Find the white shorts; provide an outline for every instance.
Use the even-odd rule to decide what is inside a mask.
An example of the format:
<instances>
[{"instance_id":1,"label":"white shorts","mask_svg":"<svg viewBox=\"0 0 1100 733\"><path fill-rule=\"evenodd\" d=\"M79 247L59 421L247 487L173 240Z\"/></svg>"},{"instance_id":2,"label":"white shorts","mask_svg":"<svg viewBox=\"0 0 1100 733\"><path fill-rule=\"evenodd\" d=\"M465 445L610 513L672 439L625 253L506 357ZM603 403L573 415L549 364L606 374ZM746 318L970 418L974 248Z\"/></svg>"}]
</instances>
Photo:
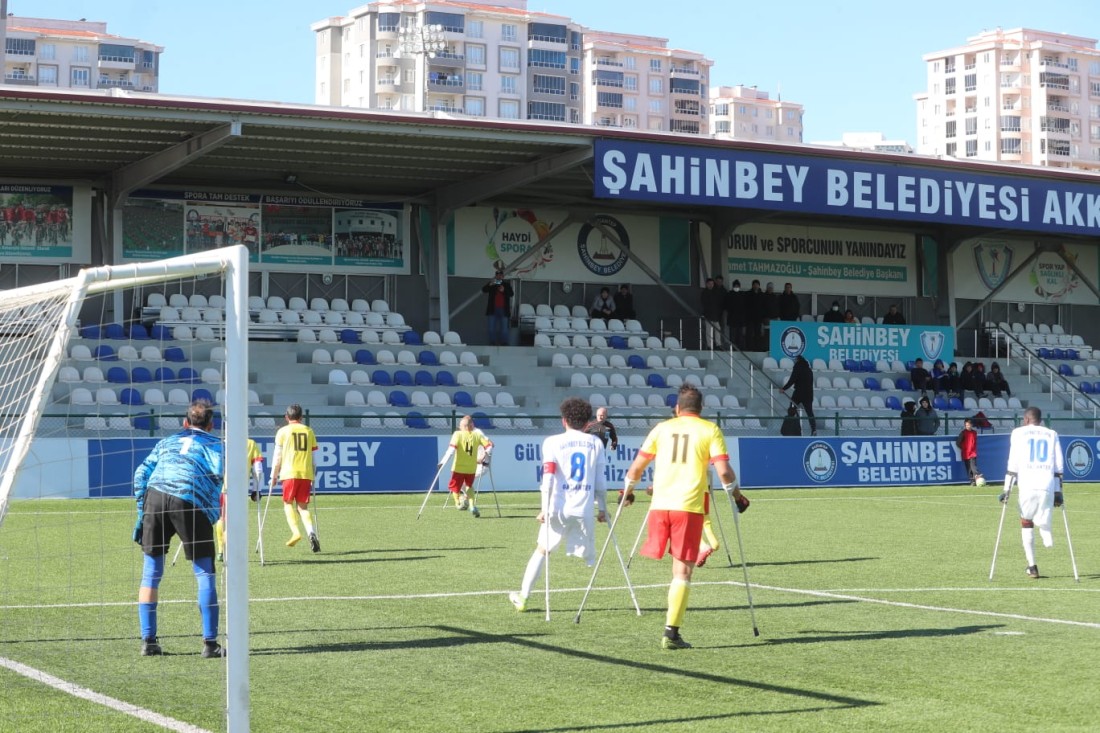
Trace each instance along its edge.
<instances>
[{"instance_id":1,"label":"white shorts","mask_svg":"<svg viewBox=\"0 0 1100 733\"><path fill-rule=\"evenodd\" d=\"M594 565L596 556L595 545L595 520L594 516L572 517L552 514L540 529L537 539L538 546L546 548L548 552L553 552L564 540L567 554L584 560L588 566Z\"/></svg>"},{"instance_id":2,"label":"white shorts","mask_svg":"<svg viewBox=\"0 0 1100 733\"><path fill-rule=\"evenodd\" d=\"M1020 515L1022 519L1030 520L1039 528L1049 532L1051 528L1051 517L1053 505L1053 492L1046 490L1018 490L1018 500Z\"/></svg>"}]
</instances>

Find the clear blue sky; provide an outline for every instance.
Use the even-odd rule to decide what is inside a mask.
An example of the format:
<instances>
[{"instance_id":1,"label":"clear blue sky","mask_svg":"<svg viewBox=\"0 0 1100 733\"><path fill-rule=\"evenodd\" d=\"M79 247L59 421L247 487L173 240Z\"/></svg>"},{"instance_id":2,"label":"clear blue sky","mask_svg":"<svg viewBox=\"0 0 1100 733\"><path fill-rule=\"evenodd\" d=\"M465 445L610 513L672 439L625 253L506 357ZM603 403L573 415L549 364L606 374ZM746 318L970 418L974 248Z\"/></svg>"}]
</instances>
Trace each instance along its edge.
<instances>
[{"instance_id":1,"label":"clear blue sky","mask_svg":"<svg viewBox=\"0 0 1100 733\"><path fill-rule=\"evenodd\" d=\"M847 0L530 0L528 8L568 16L587 27L670 38L671 46L698 51L713 59L711 85L752 85L804 105L806 141L838 139L844 131L877 131L915 143L915 106L912 95L925 89L924 53L956 46L983 29L1025 27L1100 38L1100 0L1000 0L996 2ZM110 32L151 41L163 46L161 91L165 93L312 103L313 99L314 39L308 25L329 15L342 15L362 2L332 0L9 0L9 11L16 15L108 21Z\"/></svg>"}]
</instances>

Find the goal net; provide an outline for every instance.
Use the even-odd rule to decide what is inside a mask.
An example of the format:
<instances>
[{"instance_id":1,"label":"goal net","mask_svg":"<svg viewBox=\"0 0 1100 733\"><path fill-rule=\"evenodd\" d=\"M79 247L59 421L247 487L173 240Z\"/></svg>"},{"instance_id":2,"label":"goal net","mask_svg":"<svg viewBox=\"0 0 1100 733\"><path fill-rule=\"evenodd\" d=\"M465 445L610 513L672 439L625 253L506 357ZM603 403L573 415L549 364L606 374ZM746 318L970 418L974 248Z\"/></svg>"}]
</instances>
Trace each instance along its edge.
<instances>
[{"instance_id":1,"label":"goal net","mask_svg":"<svg viewBox=\"0 0 1100 733\"><path fill-rule=\"evenodd\" d=\"M247 477L248 342L247 248L233 247L147 263L86 269L69 279L0 292L0 686L0 730L138 730L150 725L172 730L248 730L248 634L247 565L250 558L247 491L239 490ZM221 641L227 651L226 659L202 659L202 631L196 605L196 573L183 554L172 564L180 539L172 538L159 591L158 632L164 656L142 657L137 602L145 556L132 538L137 512L133 489L134 470L159 440L179 431L191 401L208 397L215 405L215 434L223 439L227 508L224 559L216 569ZM186 299L186 310L166 304Z\"/></svg>"}]
</instances>

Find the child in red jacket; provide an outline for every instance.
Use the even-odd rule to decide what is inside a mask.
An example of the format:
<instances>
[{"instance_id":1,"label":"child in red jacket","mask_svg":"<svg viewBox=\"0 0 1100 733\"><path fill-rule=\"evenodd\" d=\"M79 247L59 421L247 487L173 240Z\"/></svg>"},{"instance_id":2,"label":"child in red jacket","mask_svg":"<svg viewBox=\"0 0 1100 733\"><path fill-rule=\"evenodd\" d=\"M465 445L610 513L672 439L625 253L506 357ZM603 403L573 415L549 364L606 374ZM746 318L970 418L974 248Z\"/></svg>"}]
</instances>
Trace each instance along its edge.
<instances>
[{"instance_id":1,"label":"child in red jacket","mask_svg":"<svg viewBox=\"0 0 1100 733\"><path fill-rule=\"evenodd\" d=\"M984 478L978 470L976 465L977 453L977 433L972 424L972 420L968 417L964 422L964 427L957 437L956 444L970 480L970 485L978 485L978 480L981 479L981 484L984 485Z\"/></svg>"}]
</instances>

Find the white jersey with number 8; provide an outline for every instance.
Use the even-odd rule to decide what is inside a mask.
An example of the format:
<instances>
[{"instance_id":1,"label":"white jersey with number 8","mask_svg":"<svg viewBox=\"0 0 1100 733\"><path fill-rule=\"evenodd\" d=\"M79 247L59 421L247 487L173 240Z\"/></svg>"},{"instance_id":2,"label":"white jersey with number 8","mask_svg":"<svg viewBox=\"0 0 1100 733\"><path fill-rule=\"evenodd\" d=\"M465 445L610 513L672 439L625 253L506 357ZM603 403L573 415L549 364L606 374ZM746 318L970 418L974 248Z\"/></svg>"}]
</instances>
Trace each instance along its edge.
<instances>
[{"instance_id":1,"label":"white jersey with number 8","mask_svg":"<svg viewBox=\"0 0 1100 733\"><path fill-rule=\"evenodd\" d=\"M549 490L552 504L549 508L551 514L568 517L592 516L594 502L605 509L604 449L601 441L595 436L570 429L563 433L545 438L542 449L543 473L542 489L544 497Z\"/></svg>"}]
</instances>

